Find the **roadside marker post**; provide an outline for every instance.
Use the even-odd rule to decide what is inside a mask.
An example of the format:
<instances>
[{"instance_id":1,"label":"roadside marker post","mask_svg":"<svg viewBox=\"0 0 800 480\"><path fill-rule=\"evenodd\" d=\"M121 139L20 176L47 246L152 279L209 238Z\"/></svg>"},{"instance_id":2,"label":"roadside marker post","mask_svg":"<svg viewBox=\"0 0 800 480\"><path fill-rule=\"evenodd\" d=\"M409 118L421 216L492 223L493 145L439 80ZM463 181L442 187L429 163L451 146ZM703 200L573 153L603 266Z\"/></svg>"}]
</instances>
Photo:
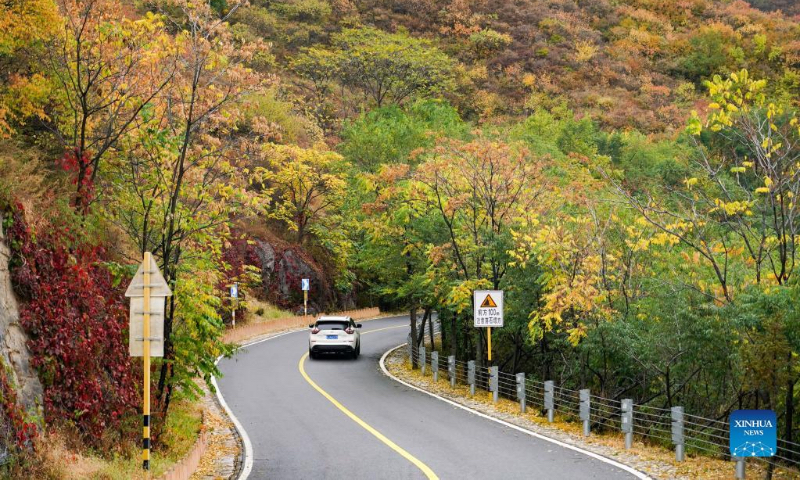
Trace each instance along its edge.
<instances>
[{"instance_id":1,"label":"roadside marker post","mask_svg":"<svg viewBox=\"0 0 800 480\"><path fill-rule=\"evenodd\" d=\"M585 437L590 435L590 389L583 389L579 391L580 407L580 418L583 423L583 431Z\"/></svg>"},{"instance_id":2,"label":"roadside marker post","mask_svg":"<svg viewBox=\"0 0 800 480\"><path fill-rule=\"evenodd\" d=\"M470 395L473 396L475 395L475 376L476 378L475 361L470 359L468 362L468 383L470 386Z\"/></svg>"},{"instance_id":3,"label":"roadside marker post","mask_svg":"<svg viewBox=\"0 0 800 480\"><path fill-rule=\"evenodd\" d=\"M520 402L520 407L521 413L526 413L526 390L525 383L526 385L525 373L517 373L516 375L517 397Z\"/></svg>"},{"instance_id":4,"label":"roadside marker post","mask_svg":"<svg viewBox=\"0 0 800 480\"><path fill-rule=\"evenodd\" d=\"M423 376L425 375L426 365L426 349L423 345L419 349L419 363L421 367L421 372Z\"/></svg>"},{"instance_id":5,"label":"roadside marker post","mask_svg":"<svg viewBox=\"0 0 800 480\"><path fill-rule=\"evenodd\" d=\"M456 380L456 369L455 356L451 355L452 356L448 356L448 371L450 379L451 387L455 388Z\"/></svg>"},{"instance_id":6,"label":"roadside marker post","mask_svg":"<svg viewBox=\"0 0 800 480\"><path fill-rule=\"evenodd\" d=\"M150 252L145 252L143 261L126 291L125 296L130 299L129 350L132 357L143 356L143 438L142 467L145 473L145 477L149 479L150 459L150 381L151 357L163 357L164 347L164 323L165 301L166 297L170 297L172 293Z\"/></svg>"},{"instance_id":7,"label":"roadside marker post","mask_svg":"<svg viewBox=\"0 0 800 480\"><path fill-rule=\"evenodd\" d=\"M684 408L681 406L676 406L671 408L671 426L672 440L675 446L676 461L683 461L685 449L684 448L685 439L684 434Z\"/></svg>"},{"instance_id":8,"label":"roadside marker post","mask_svg":"<svg viewBox=\"0 0 800 480\"><path fill-rule=\"evenodd\" d=\"M431 354L431 365L433 377L434 382L438 381L438 366L439 368L438 362L439 358L438 357L438 351L433 351Z\"/></svg>"},{"instance_id":9,"label":"roadside marker post","mask_svg":"<svg viewBox=\"0 0 800 480\"><path fill-rule=\"evenodd\" d=\"M552 423L554 420L554 383L552 380L544 381L544 404L547 414L548 422Z\"/></svg>"},{"instance_id":10,"label":"roadside marker post","mask_svg":"<svg viewBox=\"0 0 800 480\"><path fill-rule=\"evenodd\" d=\"M499 368L498 366L491 366L489 370L490 370L490 391L492 391L493 402L497 404L499 397L499 387L498 389L499 384L498 380L499 374L498 372Z\"/></svg>"},{"instance_id":11,"label":"roadside marker post","mask_svg":"<svg viewBox=\"0 0 800 480\"><path fill-rule=\"evenodd\" d=\"M621 430L624 434L625 442L625 449L629 449L632 447L633 433L633 399L621 399Z\"/></svg>"}]
</instances>

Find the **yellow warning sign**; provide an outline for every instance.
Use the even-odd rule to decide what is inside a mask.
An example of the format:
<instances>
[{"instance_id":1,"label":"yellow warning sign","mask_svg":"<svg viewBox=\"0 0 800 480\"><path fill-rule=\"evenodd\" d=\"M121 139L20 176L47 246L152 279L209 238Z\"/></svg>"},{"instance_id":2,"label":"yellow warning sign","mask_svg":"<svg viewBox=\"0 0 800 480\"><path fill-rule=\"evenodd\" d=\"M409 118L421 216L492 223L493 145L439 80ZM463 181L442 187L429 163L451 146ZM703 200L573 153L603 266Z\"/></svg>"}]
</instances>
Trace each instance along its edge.
<instances>
[{"instance_id":1,"label":"yellow warning sign","mask_svg":"<svg viewBox=\"0 0 800 480\"><path fill-rule=\"evenodd\" d=\"M474 322L474 327L503 327L503 317L504 295L502 290L473 290Z\"/></svg>"},{"instance_id":2,"label":"yellow warning sign","mask_svg":"<svg viewBox=\"0 0 800 480\"><path fill-rule=\"evenodd\" d=\"M495 308L498 306L492 298L490 294L487 294L484 300L480 306L480 308Z\"/></svg>"}]
</instances>

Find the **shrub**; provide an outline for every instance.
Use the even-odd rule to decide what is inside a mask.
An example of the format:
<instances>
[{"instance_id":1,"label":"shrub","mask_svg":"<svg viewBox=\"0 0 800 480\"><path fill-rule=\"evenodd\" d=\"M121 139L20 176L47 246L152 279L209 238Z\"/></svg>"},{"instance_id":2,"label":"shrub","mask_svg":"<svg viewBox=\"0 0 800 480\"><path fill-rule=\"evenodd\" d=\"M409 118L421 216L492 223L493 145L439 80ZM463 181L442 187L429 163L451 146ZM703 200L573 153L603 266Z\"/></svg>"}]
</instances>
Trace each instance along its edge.
<instances>
[{"instance_id":1,"label":"shrub","mask_svg":"<svg viewBox=\"0 0 800 480\"><path fill-rule=\"evenodd\" d=\"M33 366L37 371L44 388L45 419L48 423L62 422L74 428L81 436L85 444L97 446L101 439L108 441L119 435L126 435L123 427L136 422L122 422L124 418L136 412L140 399L140 382L128 357L127 338L127 311L123 287L103 265L105 250L100 246L76 237L69 227L50 227L50 231L33 233L25 223L21 207L17 206L7 218L9 239L12 250L11 266L12 280L16 291L21 298L20 314L21 324L28 334Z\"/></svg>"},{"instance_id":2,"label":"shrub","mask_svg":"<svg viewBox=\"0 0 800 480\"><path fill-rule=\"evenodd\" d=\"M472 34L469 38L472 47L479 56L484 57L488 56L505 48L511 44L513 39L510 35L498 32L492 29L485 29Z\"/></svg>"}]
</instances>

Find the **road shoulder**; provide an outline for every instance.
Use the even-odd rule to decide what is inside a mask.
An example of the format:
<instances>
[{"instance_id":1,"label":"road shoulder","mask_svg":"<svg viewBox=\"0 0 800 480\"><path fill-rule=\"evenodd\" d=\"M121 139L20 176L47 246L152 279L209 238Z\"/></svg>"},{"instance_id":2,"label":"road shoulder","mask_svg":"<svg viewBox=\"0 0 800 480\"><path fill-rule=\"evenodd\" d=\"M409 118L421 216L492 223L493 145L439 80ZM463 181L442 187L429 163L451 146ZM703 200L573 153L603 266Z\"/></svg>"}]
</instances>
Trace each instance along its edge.
<instances>
[{"instance_id":1,"label":"road shoulder","mask_svg":"<svg viewBox=\"0 0 800 480\"><path fill-rule=\"evenodd\" d=\"M667 479L707 478L684 473L676 463L665 460L663 452L657 451L653 453L651 448L641 448L644 444L636 444L637 449L644 450L644 454L624 450L620 439L597 436L586 439L578 435L580 430L576 427L573 432L563 430L538 422L536 413L519 414L519 404L502 398L496 405L491 403L489 394L485 392L477 392L474 398L469 397L469 388L460 385L453 389L446 379L446 375L441 375L439 381L434 383L431 375L423 376L417 371L410 371L401 345L385 353L381 360L381 367L384 373L394 380L489 419L500 422L510 427L569 448L573 448L601 460L609 462L642 478Z\"/></svg>"}]
</instances>

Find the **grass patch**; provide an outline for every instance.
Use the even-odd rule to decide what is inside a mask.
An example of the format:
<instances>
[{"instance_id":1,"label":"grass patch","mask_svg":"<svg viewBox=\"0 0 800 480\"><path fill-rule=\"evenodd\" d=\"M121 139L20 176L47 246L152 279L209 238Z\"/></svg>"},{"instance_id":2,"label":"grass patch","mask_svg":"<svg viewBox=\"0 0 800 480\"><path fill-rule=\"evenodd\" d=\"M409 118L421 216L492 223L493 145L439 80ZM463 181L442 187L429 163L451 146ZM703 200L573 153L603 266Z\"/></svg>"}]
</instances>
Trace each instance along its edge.
<instances>
[{"instance_id":1,"label":"grass patch","mask_svg":"<svg viewBox=\"0 0 800 480\"><path fill-rule=\"evenodd\" d=\"M295 316L292 312L280 309L280 308L268 302L260 300L255 298L247 299L247 306L246 323L263 323L275 319Z\"/></svg>"},{"instance_id":2,"label":"grass patch","mask_svg":"<svg viewBox=\"0 0 800 480\"><path fill-rule=\"evenodd\" d=\"M50 432L42 439L36 454L26 462L28 466L13 474L11 478L37 478L59 480L87 479L122 480L143 478L140 443L136 442L135 447L126 449L123 453L115 454L110 458L105 458L93 452L80 452L68 449L65 435L58 432ZM163 475L190 451L194 445L202 427L202 408L199 403L193 403L187 400L180 400L173 403L165 431L151 453L151 478L157 478Z\"/></svg>"}]
</instances>

